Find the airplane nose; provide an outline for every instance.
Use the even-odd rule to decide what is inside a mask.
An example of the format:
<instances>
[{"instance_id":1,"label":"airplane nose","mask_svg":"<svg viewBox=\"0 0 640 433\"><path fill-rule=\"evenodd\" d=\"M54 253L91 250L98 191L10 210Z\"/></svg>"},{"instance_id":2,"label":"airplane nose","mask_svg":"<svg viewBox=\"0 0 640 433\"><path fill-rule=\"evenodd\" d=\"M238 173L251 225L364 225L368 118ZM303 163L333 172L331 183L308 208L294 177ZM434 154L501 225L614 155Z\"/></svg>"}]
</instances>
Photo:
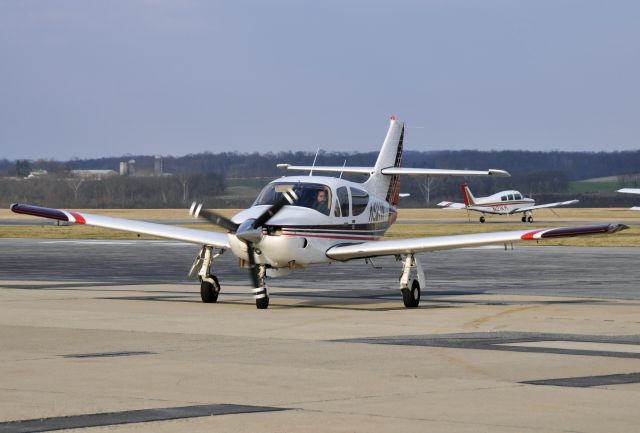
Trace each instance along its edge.
<instances>
[{"instance_id":1,"label":"airplane nose","mask_svg":"<svg viewBox=\"0 0 640 433\"><path fill-rule=\"evenodd\" d=\"M254 228L255 219L248 219L239 225L237 230L235 234L237 238L238 238L246 242L255 243L259 243L262 239L262 226Z\"/></svg>"}]
</instances>

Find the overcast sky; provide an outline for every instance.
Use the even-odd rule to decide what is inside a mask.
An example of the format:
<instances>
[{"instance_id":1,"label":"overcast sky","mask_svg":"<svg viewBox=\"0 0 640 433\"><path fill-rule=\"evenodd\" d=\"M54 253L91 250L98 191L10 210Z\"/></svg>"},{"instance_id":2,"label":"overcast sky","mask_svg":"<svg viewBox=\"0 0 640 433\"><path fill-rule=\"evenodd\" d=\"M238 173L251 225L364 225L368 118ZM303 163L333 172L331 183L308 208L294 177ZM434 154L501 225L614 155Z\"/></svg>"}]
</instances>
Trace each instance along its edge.
<instances>
[{"instance_id":1,"label":"overcast sky","mask_svg":"<svg viewBox=\"0 0 640 433\"><path fill-rule=\"evenodd\" d=\"M391 113L407 123L405 149L418 150L454 149L613 150L640 149L640 1L535 0L311 1L183 1L0 0L0 158L49 158L62 159L135 154L181 155L196 152L314 150L371 151L381 146Z\"/></svg>"}]
</instances>

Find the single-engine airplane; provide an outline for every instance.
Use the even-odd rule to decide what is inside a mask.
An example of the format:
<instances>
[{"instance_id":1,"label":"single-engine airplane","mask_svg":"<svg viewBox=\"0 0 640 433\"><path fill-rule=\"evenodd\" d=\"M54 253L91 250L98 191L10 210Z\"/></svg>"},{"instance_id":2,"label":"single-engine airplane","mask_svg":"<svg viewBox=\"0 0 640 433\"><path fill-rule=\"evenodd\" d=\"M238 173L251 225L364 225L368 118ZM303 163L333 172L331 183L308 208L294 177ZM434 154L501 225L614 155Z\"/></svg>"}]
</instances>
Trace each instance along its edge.
<instances>
[{"instance_id":1,"label":"single-engine airplane","mask_svg":"<svg viewBox=\"0 0 640 433\"><path fill-rule=\"evenodd\" d=\"M621 188L623 189L619 189L617 192L623 193L634 194L640 194L640 189L638 188ZM640 211L640 206L633 206L635 207L631 207L630 210L635 210Z\"/></svg>"},{"instance_id":2,"label":"single-engine airplane","mask_svg":"<svg viewBox=\"0 0 640 433\"><path fill-rule=\"evenodd\" d=\"M416 253L493 244L506 244L518 241L535 241L553 238L594 234L613 233L629 227L621 224L607 224L579 227L557 228L388 240L378 240L396 220L399 197L399 175L460 176L510 176L507 172L499 170L473 171L401 167L404 133L404 124L391 117L390 126L375 165L371 167L320 167L280 165L289 170L359 174L369 175L365 182L359 183L336 177L305 175L285 177L274 180L263 189L251 207L238 213L229 219L194 202L190 213L228 230L223 233L20 204L10 205L13 212L59 220L151 235L197 244L201 247L188 275L199 277L202 302L208 303L217 302L221 285L212 270L213 260L228 249L239 258L241 266L249 268L256 308L263 309L269 306L269 293L265 281L267 277L283 276L295 269L314 264L394 255L401 264L400 288L404 304L408 308L418 307L420 301L421 287L425 287L425 277Z\"/></svg>"},{"instance_id":3,"label":"single-engine airplane","mask_svg":"<svg viewBox=\"0 0 640 433\"><path fill-rule=\"evenodd\" d=\"M519 191L513 190L505 190L486 197L474 197L467 184L461 184L461 189L464 203L460 203L445 201L438 203L438 206L448 209L463 209L469 211L481 212L482 214L478 220L482 223L486 222L485 214L509 215L516 213L524 213L520 221L532 223L533 221L532 211L536 209L560 207L578 203L579 200L573 200L539 205L535 205L535 200L523 196Z\"/></svg>"}]
</instances>

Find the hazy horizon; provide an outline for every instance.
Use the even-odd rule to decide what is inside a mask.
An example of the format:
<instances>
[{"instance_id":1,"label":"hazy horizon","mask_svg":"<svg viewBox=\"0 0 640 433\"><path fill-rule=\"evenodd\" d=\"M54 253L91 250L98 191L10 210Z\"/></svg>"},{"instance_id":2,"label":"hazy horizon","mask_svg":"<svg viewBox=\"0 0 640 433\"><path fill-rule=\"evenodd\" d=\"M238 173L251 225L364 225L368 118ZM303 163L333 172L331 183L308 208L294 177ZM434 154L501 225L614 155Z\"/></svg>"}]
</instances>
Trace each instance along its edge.
<instances>
[{"instance_id":1,"label":"hazy horizon","mask_svg":"<svg viewBox=\"0 0 640 433\"><path fill-rule=\"evenodd\" d=\"M384 2L376 1L197 1L139 0L106 2L74 0L48 2L8 0L0 3L0 159L79 159L141 155L181 156L194 153L306 151L377 151L385 136L390 114L406 122L405 149L421 151L461 150L616 151L640 149L640 25L640 3L632 1L544 0L534 2L445 0Z\"/></svg>"}]
</instances>

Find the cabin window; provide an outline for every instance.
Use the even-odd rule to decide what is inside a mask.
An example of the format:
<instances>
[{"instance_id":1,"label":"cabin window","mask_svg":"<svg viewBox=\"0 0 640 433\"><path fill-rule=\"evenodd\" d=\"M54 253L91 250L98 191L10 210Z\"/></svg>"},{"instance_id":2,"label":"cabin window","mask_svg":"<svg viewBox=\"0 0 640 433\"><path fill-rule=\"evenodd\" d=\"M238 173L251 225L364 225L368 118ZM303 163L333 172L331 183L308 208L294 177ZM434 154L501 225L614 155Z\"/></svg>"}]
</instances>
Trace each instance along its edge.
<instances>
[{"instance_id":1,"label":"cabin window","mask_svg":"<svg viewBox=\"0 0 640 433\"><path fill-rule=\"evenodd\" d=\"M501 201L507 201L507 196L502 196L501 199Z\"/></svg>"},{"instance_id":2,"label":"cabin window","mask_svg":"<svg viewBox=\"0 0 640 433\"><path fill-rule=\"evenodd\" d=\"M514 198L513 194L509 194L508 197L509 201L513 201L514 199Z\"/></svg>"},{"instance_id":3,"label":"cabin window","mask_svg":"<svg viewBox=\"0 0 640 433\"><path fill-rule=\"evenodd\" d=\"M334 205L334 216L337 217L342 217L342 213L341 211L340 204L336 198Z\"/></svg>"},{"instance_id":4,"label":"cabin window","mask_svg":"<svg viewBox=\"0 0 640 433\"><path fill-rule=\"evenodd\" d=\"M284 192L292 189L296 194L298 198L291 205L314 209L326 215L330 214L330 204L332 199L329 188L325 185L313 183L273 183L266 186L262 191L254 203L254 206L259 205L271 205L280 200Z\"/></svg>"},{"instance_id":5,"label":"cabin window","mask_svg":"<svg viewBox=\"0 0 640 433\"><path fill-rule=\"evenodd\" d=\"M340 216L345 217L349 217L349 202L348 191L346 187L341 187L337 189L337 196L339 203L339 208Z\"/></svg>"},{"instance_id":6,"label":"cabin window","mask_svg":"<svg viewBox=\"0 0 640 433\"><path fill-rule=\"evenodd\" d=\"M522 195L518 193L519 194L515 194L515 200L522 200Z\"/></svg>"},{"instance_id":7,"label":"cabin window","mask_svg":"<svg viewBox=\"0 0 640 433\"><path fill-rule=\"evenodd\" d=\"M353 216L359 215L363 213L367 207L369 201L369 197L367 192L356 188L351 188L352 206Z\"/></svg>"}]
</instances>

